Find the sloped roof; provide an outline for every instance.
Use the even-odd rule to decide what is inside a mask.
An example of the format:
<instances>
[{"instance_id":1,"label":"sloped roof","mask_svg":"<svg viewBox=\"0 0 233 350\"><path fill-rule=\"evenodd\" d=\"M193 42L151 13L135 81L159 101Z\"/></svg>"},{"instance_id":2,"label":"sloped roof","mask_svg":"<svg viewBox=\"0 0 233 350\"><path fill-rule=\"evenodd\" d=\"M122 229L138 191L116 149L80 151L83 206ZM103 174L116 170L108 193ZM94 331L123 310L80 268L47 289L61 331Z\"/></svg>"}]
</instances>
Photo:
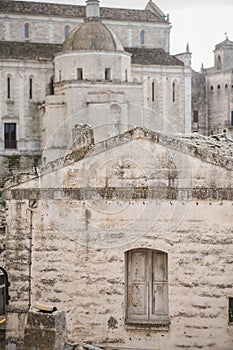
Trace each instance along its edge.
<instances>
[{"instance_id":1,"label":"sloped roof","mask_svg":"<svg viewBox=\"0 0 233 350\"><path fill-rule=\"evenodd\" d=\"M55 54L62 51L62 45L58 44L31 43L29 42L16 42L0 41L0 59L10 59L33 60L53 60Z\"/></svg>"},{"instance_id":2,"label":"sloped roof","mask_svg":"<svg viewBox=\"0 0 233 350\"><path fill-rule=\"evenodd\" d=\"M29 15L34 15L53 16L83 18L85 17L85 6L75 5L70 5L50 3L46 3L25 1L1 0L0 12L5 13L11 13ZM107 19L126 20L137 21L152 22L165 21L165 19L155 14L148 10L137 10L117 8L109 8L104 7L100 8L100 18Z\"/></svg>"},{"instance_id":3,"label":"sloped roof","mask_svg":"<svg viewBox=\"0 0 233 350\"><path fill-rule=\"evenodd\" d=\"M182 66L185 64L182 62L174 56L172 56L167 53L162 49L138 48L125 48L126 51L132 54L132 63L134 64L149 65L173 65Z\"/></svg>"},{"instance_id":4,"label":"sloped roof","mask_svg":"<svg viewBox=\"0 0 233 350\"><path fill-rule=\"evenodd\" d=\"M0 59L12 59L35 60L53 60L55 54L60 53L63 49L63 44L48 44L42 43L20 42L16 42L0 41ZM125 48L125 52L126 51L132 54L132 64L157 65L174 65L183 66L183 62L182 62L173 56L167 54L164 50L160 49L131 48Z\"/></svg>"}]
</instances>

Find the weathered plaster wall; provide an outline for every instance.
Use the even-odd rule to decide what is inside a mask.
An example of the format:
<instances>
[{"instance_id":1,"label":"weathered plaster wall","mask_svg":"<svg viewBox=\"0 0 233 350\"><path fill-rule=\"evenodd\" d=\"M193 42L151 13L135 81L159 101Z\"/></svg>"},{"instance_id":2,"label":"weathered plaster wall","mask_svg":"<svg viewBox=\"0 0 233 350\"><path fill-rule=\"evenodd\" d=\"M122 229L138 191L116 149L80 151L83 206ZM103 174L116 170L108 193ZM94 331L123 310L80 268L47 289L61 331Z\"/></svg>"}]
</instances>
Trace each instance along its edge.
<instances>
[{"instance_id":1,"label":"weathered plaster wall","mask_svg":"<svg viewBox=\"0 0 233 350\"><path fill-rule=\"evenodd\" d=\"M91 149L84 159L74 163L68 157L66 166L46 174L48 167L39 179L32 180L24 178L24 183L6 191L8 206L7 268L13 284L11 308L14 316L21 310L26 310L28 305L28 254L30 227L30 217L27 211L30 199L36 199L38 207L33 209L32 299L32 305L39 301L57 306L58 310L66 311L68 340L82 340L109 347L122 348L167 350L182 349L199 349L232 350L233 328L228 323L228 299L232 294L232 203L232 169L229 161L220 167L215 160L204 161L205 151L197 158L181 152L182 144L168 138L169 148L140 137L130 142L126 133L123 144L110 148L111 140ZM143 247L168 252L169 294L169 306L170 326L159 330L147 327L125 325L125 252L130 249ZM11 327L20 327L12 320Z\"/></svg>"}]
</instances>

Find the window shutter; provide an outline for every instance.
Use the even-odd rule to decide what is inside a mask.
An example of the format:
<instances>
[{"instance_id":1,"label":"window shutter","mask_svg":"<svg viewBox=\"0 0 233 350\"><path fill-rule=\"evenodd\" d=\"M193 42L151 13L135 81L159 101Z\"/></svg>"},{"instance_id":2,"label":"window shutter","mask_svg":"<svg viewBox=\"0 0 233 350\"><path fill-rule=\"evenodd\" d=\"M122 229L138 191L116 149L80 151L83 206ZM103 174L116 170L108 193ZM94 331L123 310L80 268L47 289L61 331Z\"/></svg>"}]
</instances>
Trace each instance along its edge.
<instances>
[{"instance_id":1,"label":"window shutter","mask_svg":"<svg viewBox=\"0 0 233 350\"><path fill-rule=\"evenodd\" d=\"M151 312L150 319L165 320L168 318L168 299L167 276L167 255L164 253L153 252L152 255L152 295L151 302L152 304L150 308Z\"/></svg>"},{"instance_id":2,"label":"window shutter","mask_svg":"<svg viewBox=\"0 0 233 350\"><path fill-rule=\"evenodd\" d=\"M142 250L136 251L130 251L128 254L128 293L127 297L128 309L128 320L148 320L148 291L147 274L148 276L147 269L147 252Z\"/></svg>"}]
</instances>

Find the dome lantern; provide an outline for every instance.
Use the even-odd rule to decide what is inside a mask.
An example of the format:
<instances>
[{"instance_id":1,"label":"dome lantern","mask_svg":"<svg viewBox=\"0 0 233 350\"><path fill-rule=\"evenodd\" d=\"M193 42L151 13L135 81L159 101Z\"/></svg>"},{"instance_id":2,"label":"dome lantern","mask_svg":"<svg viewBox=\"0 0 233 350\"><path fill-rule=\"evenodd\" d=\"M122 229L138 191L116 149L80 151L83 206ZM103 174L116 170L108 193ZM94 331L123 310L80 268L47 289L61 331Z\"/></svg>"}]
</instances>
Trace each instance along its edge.
<instances>
[{"instance_id":1,"label":"dome lantern","mask_svg":"<svg viewBox=\"0 0 233 350\"><path fill-rule=\"evenodd\" d=\"M100 19L100 13L99 4L99 0L87 0L86 3L86 18L87 20L92 19L90 20L96 19L94 20Z\"/></svg>"}]
</instances>

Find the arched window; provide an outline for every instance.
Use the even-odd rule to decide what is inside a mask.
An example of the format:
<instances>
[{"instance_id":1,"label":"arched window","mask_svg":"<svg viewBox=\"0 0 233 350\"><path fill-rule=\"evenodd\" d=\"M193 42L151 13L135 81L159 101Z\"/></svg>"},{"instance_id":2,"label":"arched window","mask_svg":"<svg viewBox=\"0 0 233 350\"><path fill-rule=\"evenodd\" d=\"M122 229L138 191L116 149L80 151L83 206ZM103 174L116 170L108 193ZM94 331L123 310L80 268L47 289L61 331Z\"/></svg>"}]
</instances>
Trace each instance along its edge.
<instances>
[{"instance_id":1,"label":"arched window","mask_svg":"<svg viewBox=\"0 0 233 350\"><path fill-rule=\"evenodd\" d=\"M217 60L217 69L221 69L222 68L221 57L222 56L218 55Z\"/></svg>"},{"instance_id":2,"label":"arched window","mask_svg":"<svg viewBox=\"0 0 233 350\"><path fill-rule=\"evenodd\" d=\"M166 324L169 322L168 311L168 275L167 254L161 251L142 248L144 249L136 249L125 252L126 266L126 300L127 298L126 307L126 322L149 323L158 321Z\"/></svg>"},{"instance_id":3,"label":"arched window","mask_svg":"<svg viewBox=\"0 0 233 350\"><path fill-rule=\"evenodd\" d=\"M67 38L70 32L70 27L69 26L65 26L64 31L65 40Z\"/></svg>"},{"instance_id":4,"label":"arched window","mask_svg":"<svg viewBox=\"0 0 233 350\"><path fill-rule=\"evenodd\" d=\"M143 45L145 44L145 32L143 29L140 33L140 44Z\"/></svg>"},{"instance_id":5,"label":"arched window","mask_svg":"<svg viewBox=\"0 0 233 350\"><path fill-rule=\"evenodd\" d=\"M24 37L25 39L29 39L29 33L30 35L29 29L29 25L27 22L24 26Z\"/></svg>"}]
</instances>

